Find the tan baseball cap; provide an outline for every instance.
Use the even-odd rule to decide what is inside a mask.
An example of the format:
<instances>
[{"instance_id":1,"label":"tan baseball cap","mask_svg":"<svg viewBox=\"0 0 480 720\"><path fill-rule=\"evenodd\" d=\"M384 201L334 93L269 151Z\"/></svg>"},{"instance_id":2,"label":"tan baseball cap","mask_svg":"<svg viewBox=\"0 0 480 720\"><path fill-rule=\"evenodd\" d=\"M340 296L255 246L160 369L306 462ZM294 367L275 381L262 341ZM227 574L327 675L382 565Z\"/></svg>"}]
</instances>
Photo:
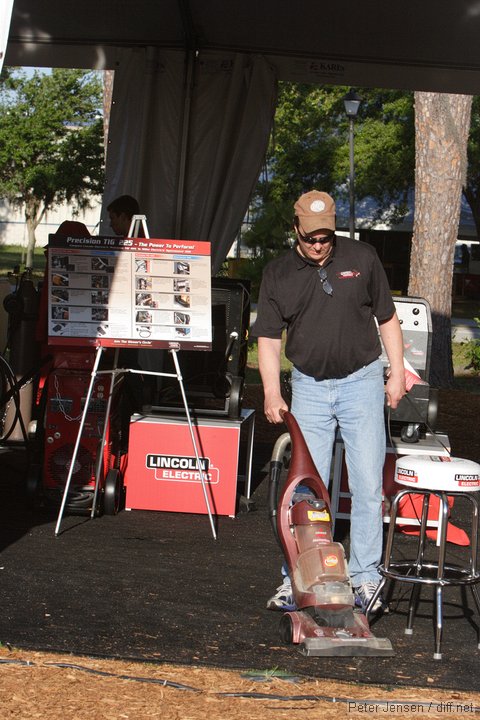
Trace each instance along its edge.
<instances>
[{"instance_id":1,"label":"tan baseball cap","mask_svg":"<svg viewBox=\"0 0 480 720\"><path fill-rule=\"evenodd\" d=\"M331 196L324 192L313 190L302 195L295 203L294 208L301 229L305 234L309 234L317 230L328 229L335 231L335 204Z\"/></svg>"}]
</instances>

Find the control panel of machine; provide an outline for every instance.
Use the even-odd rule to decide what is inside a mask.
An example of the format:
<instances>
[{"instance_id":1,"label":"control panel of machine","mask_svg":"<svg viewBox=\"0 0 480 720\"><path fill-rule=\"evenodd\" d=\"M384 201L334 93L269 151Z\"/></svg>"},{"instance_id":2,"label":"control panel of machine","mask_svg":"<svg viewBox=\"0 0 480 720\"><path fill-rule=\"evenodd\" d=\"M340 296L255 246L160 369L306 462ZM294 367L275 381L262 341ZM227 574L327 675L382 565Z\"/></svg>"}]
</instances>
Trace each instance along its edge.
<instances>
[{"instance_id":1,"label":"control panel of machine","mask_svg":"<svg viewBox=\"0 0 480 720\"><path fill-rule=\"evenodd\" d=\"M428 303L425 299L419 298L399 297L393 299L402 330L404 342L404 356L407 361L418 373L422 379L427 379L430 361L431 337L432 329L430 308ZM382 345L382 361L387 366L388 360Z\"/></svg>"}]
</instances>

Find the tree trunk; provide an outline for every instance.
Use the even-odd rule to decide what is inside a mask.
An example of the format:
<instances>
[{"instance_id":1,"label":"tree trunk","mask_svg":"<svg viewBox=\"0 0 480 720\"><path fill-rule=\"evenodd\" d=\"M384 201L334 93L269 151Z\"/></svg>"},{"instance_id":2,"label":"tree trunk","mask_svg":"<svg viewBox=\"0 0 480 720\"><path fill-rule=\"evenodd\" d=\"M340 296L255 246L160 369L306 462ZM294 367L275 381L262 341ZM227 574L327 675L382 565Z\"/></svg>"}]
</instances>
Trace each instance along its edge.
<instances>
[{"instance_id":1,"label":"tree trunk","mask_svg":"<svg viewBox=\"0 0 480 720\"><path fill-rule=\"evenodd\" d=\"M35 245L36 241L35 232L36 225L32 221L31 219L27 218L26 222L27 230L27 249L26 253L25 266L28 268L33 268L34 252Z\"/></svg>"},{"instance_id":2,"label":"tree trunk","mask_svg":"<svg viewBox=\"0 0 480 720\"><path fill-rule=\"evenodd\" d=\"M34 251L36 242L35 231L42 218L45 213L44 209L42 210L38 201L34 198L30 198L25 204L25 218L27 229L27 237L28 239L25 266L29 268L33 268L34 256Z\"/></svg>"},{"instance_id":3,"label":"tree trunk","mask_svg":"<svg viewBox=\"0 0 480 720\"><path fill-rule=\"evenodd\" d=\"M103 73L103 115L104 137L104 159L106 164L107 158L108 140L113 90L115 70L105 70Z\"/></svg>"},{"instance_id":4,"label":"tree trunk","mask_svg":"<svg viewBox=\"0 0 480 720\"><path fill-rule=\"evenodd\" d=\"M451 338L451 313L454 252L458 231L462 186L465 182L467 161L467 148L472 98L468 96L422 92L415 92L416 165L415 172L415 210L408 295L424 297L431 306L433 331L429 382L435 387L450 387L453 383L453 372Z\"/></svg>"}]
</instances>

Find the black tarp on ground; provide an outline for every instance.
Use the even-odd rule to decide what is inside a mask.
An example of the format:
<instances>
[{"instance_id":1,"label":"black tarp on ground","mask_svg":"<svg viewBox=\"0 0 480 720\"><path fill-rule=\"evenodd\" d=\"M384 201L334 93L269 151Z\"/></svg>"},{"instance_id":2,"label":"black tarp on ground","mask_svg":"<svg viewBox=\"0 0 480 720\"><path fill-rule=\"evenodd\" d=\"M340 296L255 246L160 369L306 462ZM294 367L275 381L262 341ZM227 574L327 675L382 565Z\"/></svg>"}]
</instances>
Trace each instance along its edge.
<instances>
[{"instance_id":1,"label":"black tarp on ground","mask_svg":"<svg viewBox=\"0 0 480 720\"><path fill-rule=\"evenodd\" d=\"M281 557L267 518L265 475L272 447L267 443L255 443L254 477L256 510L230 518L219 518L217 541L213 540L207 516L136 511L92 519L67 515L57 538L54 533L56 517L27 511L21 491L22 453L0 455L0 590L2 601L0 617L0 642L23 648L177 663L203 664L231 668L267 670L277 668L308 676L340 679L354 682L446 687L466 691L478 688L477 616L473 614L473 602L469 591L467 618L462 610L460 588L446 589L443 661L433 661L432 592L423 592L413 637L405 636L405 603L395 603L405 586L397 585L392 604L398 608L378 621L373 628L376 635L390 637L397 655L392 658L303 658L293 646L283 646L278 635L279 614L265 609L265 602L278 583ZM405 550L413 548L412 539L403 538Z\"/></svg>"}]
</instances>

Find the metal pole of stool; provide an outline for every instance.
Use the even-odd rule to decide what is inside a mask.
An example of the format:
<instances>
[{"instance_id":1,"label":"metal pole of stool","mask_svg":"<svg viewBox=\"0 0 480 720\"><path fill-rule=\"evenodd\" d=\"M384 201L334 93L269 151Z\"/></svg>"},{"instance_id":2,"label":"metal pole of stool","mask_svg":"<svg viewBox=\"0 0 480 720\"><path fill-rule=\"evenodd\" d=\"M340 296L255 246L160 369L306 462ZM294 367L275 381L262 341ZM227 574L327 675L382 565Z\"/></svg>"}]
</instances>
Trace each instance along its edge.
<instances>
[{"instance_id":1,"label":"metal pole of stool","mask_svg":"<svg viewBox=\"0 0 480 720\"><path fill-rule=\"evenodd\" d=\"M466 496L472 505L472 527L470 563L470 576L473 580L470 586L478 614L480 615L480 599L476 585L476 578L478 578L477 562L478 544L479 518L479 503L477 497L471 494ZM477 648L480 649L480 630L477 630Z\"/></svg>"},{"instance_id":2,"label":"metal pole of stool","mask_svg":"<svg viewBox=\"0 0 480 720\"><path fill-rule=\"evenodd\" d=\"M435 606L436 610L435 615L436 620L435 625L435 651L433 657L438 660L442 659L441 646L443 627L443 590L444 572L446 549L446 540L449 508L447 495L443 492L438 495L440 501L439 516L439 525L437 533L437 537L439 540L439 550L437 568L437 578L438 582L435 588Z\"/></svg>"},{"instance_id":3,"label":"metal pole of stool","mask_svg":"<svg viewBox=\"0 0 480 720\"><path fill-rule=\"evenodd\" d=\"M424 559L426 539L426 534L430 499L430 495L428 494L423 496L422 511L422 516L420 526L419 537L417 547L417 556L414 564L415 568L415 577L420 578L424 563ZM420 581L412 585L412 589L409 603L407 619L407 625L404 632L407 635L413 635L413 624L416 613L421 587ZM403 491L402 496L411 494L407 491Z\"/></svg>"}]
</instances>

